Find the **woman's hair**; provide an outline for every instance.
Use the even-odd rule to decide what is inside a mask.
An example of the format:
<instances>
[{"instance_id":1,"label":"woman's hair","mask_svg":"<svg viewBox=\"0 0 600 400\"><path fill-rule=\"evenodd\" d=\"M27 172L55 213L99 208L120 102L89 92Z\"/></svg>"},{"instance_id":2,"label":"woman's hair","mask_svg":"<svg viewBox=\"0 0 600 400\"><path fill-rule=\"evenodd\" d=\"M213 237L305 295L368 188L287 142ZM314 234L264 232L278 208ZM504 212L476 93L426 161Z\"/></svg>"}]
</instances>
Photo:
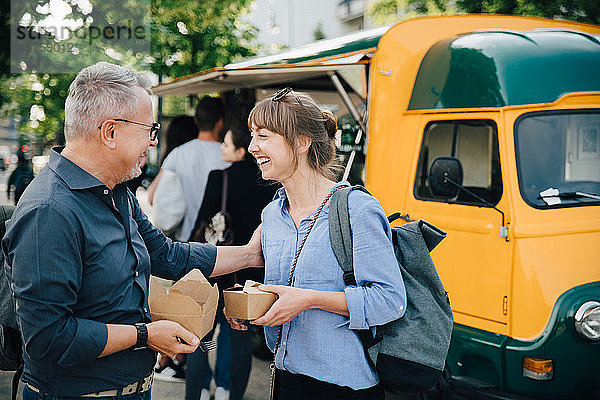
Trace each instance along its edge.
<instances>
[{"instance_id":1,"label":"woman's hair","mask_svg":"<svg viewBox=\"0 0 600 400\"><path fill-rule=\"evenodd\" d=\"M336 180L338 168L334 165L336 152L335 141L335 136L337 129L336 119L331 112L320 109L312 97L304 93L291 91L275 101L273 96L265 99L255 106L250 113L248 123L249 129L265 129L283 136L285 140L292 150L294 170L298 167L298 155L296 149L297 140L302 136L312 139L307 155L308 162L311 168L329 179Z\"/></svg>"},{"instance_id":2,"label":"woman's hair","mask_svg":"<svg viewBox=\"0 0 600 400\"><path fill-rule=\"evenodd\" d=\"M194 121L194 117L182 115L173 118L169 124L165 135L166 137L166 145L164 154L162 160L166 159L167 155L175 148L197 137L198 135L198 130Z\"/></svg>"},{"instance_id":3,"label":"woman's hair","mask_svg":"<svg viewBox=\"0 0 600 400\"><path fill-rule=\"evenodd\" d=\"M238 124L233 126L229 129L234 147L237 149L244 148L245 152L244 160L254 160L254 157L248 152L248 148L250 144L252 138L248 127L242 124Z\"/></svg>"}]
</instances>

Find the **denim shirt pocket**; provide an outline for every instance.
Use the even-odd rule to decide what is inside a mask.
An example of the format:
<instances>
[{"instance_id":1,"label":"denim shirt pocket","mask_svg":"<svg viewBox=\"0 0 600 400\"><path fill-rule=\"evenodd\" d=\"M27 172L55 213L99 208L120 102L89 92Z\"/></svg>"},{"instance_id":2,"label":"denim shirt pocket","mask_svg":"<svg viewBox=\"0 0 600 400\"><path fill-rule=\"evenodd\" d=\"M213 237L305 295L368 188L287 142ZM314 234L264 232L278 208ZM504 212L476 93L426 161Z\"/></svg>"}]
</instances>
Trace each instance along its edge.
<instances>
[{"instance_id":1,"label":"denim shirt pocket","mask_svg":"<svg viewBox=\"0 0 600 400\"><path fill-rule=\"evenodd\" d=\"M282 240L270 240L267 245L263 248L265 263L265 274L264 283L267 284L283 285L287 284L287 277L284 283L283 280L283 269L285 265L282 256L285 242Z\"/></svg>"},{"instance_id":2,"label":"denim shirt pocket","mask_svg":"<svg viewBox=\"0 0 600 400\"><path fill-rule=\"evenodd\" d=\"M326 290L343 290L343 275L340 267L332 251L328 251L320 246L308 246L303 249L296 268L295 275L298 286L302 287Z\"/></svg>"}]
</instances>

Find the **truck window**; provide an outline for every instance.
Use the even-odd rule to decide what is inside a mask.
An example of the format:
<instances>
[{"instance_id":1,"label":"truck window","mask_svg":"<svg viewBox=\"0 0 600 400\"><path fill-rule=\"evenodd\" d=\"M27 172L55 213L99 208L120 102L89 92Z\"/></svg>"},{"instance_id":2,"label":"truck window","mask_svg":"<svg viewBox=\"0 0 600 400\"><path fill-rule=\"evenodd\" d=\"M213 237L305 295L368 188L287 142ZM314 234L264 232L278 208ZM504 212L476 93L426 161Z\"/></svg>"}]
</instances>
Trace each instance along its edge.
<instances>
[{"instance_id":1,"label":"truck window","mask_svg":"<svg viewBox=\"0 0 600 400\"><path fill-rule=\"evenodd\" d=\"M463 170L463 186L496 206L502 196L502 182L499 158L498 140L496 124L490 120L462 120L460 121L440 121L430 122L425 129L417 172L414 194L416 198L422 200L441 201L471 205L483 206L482 202L474 198L461 190L454 199L440 199L431 193L428 183L428 173L432 162L436 157L443 156L455 157L461 162Z\"/></svg>"},{"instance_id":2,"label":"truck window","mask_svg":"<svg viewBox=\"0 0 600 400\"><path fill-rule=\"evenodd\" d=\"M529 205L540 209L573 206L599 205L600 200L600 113L593 110L570 110L527 113L521 116L515 124L515 140L519 186L523 198Z\"/></svg>"}]
</instances>

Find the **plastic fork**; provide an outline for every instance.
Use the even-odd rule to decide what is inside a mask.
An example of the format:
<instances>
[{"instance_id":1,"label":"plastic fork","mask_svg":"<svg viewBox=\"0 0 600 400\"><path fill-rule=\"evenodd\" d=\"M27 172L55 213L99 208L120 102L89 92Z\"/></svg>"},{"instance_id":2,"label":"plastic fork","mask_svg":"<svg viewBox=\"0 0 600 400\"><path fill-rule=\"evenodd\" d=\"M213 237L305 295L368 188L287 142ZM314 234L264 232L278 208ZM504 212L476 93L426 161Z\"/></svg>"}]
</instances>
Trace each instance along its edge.
<instances>
[{"instance_id":1,"label":"plastic fork","mask_svg":"<svg viewBox=\"0 0 600 400\"><path fill-rule=\"evenodd\" d=\"M217 345L216 341L212 340L208 340L210 341L201 341L199 345L199 349L200 348L202 352L207 352L216 349Z\"/></svg>"}]
</instances>

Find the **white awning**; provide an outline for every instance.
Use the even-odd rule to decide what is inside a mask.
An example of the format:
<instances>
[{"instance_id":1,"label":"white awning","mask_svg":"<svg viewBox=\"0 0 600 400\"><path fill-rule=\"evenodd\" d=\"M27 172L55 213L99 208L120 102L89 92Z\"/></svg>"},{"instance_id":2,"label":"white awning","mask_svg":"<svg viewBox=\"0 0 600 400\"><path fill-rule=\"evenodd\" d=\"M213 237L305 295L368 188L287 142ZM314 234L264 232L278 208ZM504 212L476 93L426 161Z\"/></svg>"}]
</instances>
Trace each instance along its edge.
<instances>
[{"instance_id":1,"label":"white awning","mask_svg":"<svg viewBox=\"0 0 600 400\"><path fill-rule=\"evenodd\" d=\"M177 95L195 95L201 93L221 92L241 88L274 88L286 86L296 86L292 83L303 83L299 86L314 84L329 84L328 72L339 72L342 76L349 75L365 74L367 63L359 61L366 55L362 54L336 64L324 65L311 65L293 66L277 65L257 66L235 69L229 69L221 68L209 70L198 74L180 78L168 83L162 83L153 88L153 94L160 96ZM355 80L351 84L358 93L364 93L363 87L357 90Z\"/></svg>"}]
</instances>

